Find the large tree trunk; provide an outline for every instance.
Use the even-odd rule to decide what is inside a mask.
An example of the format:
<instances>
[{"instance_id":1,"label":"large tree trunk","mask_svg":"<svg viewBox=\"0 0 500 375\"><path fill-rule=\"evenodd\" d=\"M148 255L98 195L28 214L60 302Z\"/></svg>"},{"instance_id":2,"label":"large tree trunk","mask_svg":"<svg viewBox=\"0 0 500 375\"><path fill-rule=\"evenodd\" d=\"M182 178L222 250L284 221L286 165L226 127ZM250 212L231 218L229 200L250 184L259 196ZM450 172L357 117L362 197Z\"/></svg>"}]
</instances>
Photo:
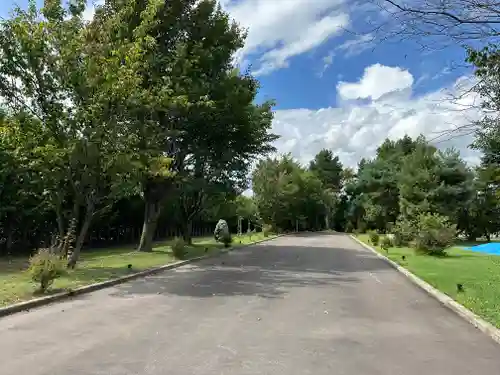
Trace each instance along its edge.
<instances>
[{"instance_id":1,"label":"large tree trunk","mask_svg":"<svg viewBox=\"0 0 500 375\"><path fill-rule=\"evenodd\" d=\"M65 258L69 256L69 250L74 240L75 233L78 226L80 211L80 206L79 202L75 199L73 203L73 209L71 219L66 224L63 216L58 216L61 220L61 225L58 230L61 230L61 228L65 228L64 233L60 238L58 242L58 248L57 250L61 257L61 258Z\"/></svg>"},{"instance_id":2,"label":"large tree trunk","mask_svg":"<svg viewBox=\"0 0 500 375\"><path fill-rule=\"evenodd\" d=\"M191 245L192 243L192 221L189 219L188 219L184 221L182 227L182 233L183 239L186 244Z\"/></svg>"},{"instance_id":3,"label":"large tree trunk","mask_svg":"<svg viewBox=\"0 0 500 375\"><path fill-rule=\"evenodd\" d=\"M203 202L205 197L205 192L201 189L197 191L192 191L188 194L181 194L180 200L181 198L182 220L182 225L181 229L183 238L186 244L191 245L192 243L192 223L194 218L200 213L203 206Z\"/></svg>"},{"instance_id":4,"label":"large tree trunk","mask_svg":"<svg viewBox=\"0 0 500 375\"><path fill-rule=\"evenodd\" d=\"M67 268L73 268L75 267L78 260L85 240L91 224L94 213L95 206L93 201L89 200L87 204L84 220L80 229L77 237L75 246L72 252L68 256Z\"/></svg>"},{"instance_id":5,"label":"large tree trunk","mask_svg":"<svg viewBox=\"0 0 500 375\"><path fill-rule=\"evenodd\" d=\"M14 242L14 226L11 224L10 223L7 227L6 249L6 253L9 257L11 255Z\"/></svg>"},{"instance_id":6,"label":"large tree trunk","mask_svg":"<svg viewBox=\"0 0 500 375\"><path fill-rule=\"evenodd\" d=\"M161 204L158 202L146 202L145 207L145 212L142 232L140 242L137 251L146 252L151 252L153 248L153 243L154 235L156 231L158 219L160 215L161 211Z\"/></svg>"},{"instance_id":7,"label":"large tree trunk","mask_svg":"<svg viewBox=\"0 0 500 375\"><path fill-rule=\"evenodd\" d=\"M81 228L80 229L75 246L73 250L69 255L67 264L68 268L75 268L76 264L79 259L82 248L92 221L92 216L87 214Z\"/></svg>"},{"instance_id":8,"label":"large tree trunk","mask_svg":"<svg viewBox=\"0 0 500 375\"><path fill-rule=\"evenodd\" d=\"M65 235L65 229L64 216L62 208L60 202L56 202L56 214L58 229L58 233L59 237L58 242L62 241Z\"/></svg>"}]
</instances>

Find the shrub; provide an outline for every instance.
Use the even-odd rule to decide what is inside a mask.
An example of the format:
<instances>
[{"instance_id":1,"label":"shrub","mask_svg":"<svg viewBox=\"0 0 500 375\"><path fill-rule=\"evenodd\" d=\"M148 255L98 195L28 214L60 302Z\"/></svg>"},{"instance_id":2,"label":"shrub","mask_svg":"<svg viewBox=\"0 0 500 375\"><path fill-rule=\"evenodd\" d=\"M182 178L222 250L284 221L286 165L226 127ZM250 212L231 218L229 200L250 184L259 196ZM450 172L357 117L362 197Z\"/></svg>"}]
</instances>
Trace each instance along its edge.
<instances>
[{"instance_id":1,"label":"shrub","mask_svg":"<svg viewBox=\"0 0 500 375\"><path fill-rule=\"evenodd\" d=\"M221 218L218 222L214 231L214 237L216 241L223 243L225 247L229 247L229 246L232 242L232 237L229 231L229 229L228 225L226 221L222 219Z\"/></svg>"},{"instance_id":2,"label":"shrub","mask_svg":"<svg viewBox=\"0 0 500 375\"><path fill-rule=\"evenodd\" d=\"M370 231L368 232L370 241L374 246L377 246L379 244L380 236L376 231Z\"/></svg>"},{"instance_id":3,"label":"shrub","mask_svg":"<svg viewBox=\"0 0 500 375\"><path fill-rule=\"evenodd\" d=\"M410 242L414 240L416 234L414 225L410 221L406 220L398 220L393 227L392 231L394 237L393 242L395 246L399 247L408 246Z\"/></svg>"},{"instance_id":4,"label":"shrub","mask_svg":"<svg viewBox=\"0 0 500 375\"><path fill-rule=\"evenodd\" d=\"M28 271L32 280L40 285L39 291L44 292L52 285L53 281L61 276L65 273L65 261L60 255L48 248L38 249L37 253L32 256L29 261L29 267Z\"/></svg>"},{"instance_id":5,"label":"shrub","mask_svg":"<svg viewBox=\"0 0 500 375\"><path fill-rule=\"evenodd\" d=\"M214 231L214 236L215 240L219 242L223 242L223 238L227 237L229 233L229 230L228 225L226 221L222 219L219 219Z\"/></svg>"},{"instance_id":6,"label":"shrub","mask_svg":"<svg viewBox=\"0 0 500 375\"><path fill-rule=\"evenodd\" d=\"M182 259L184 258L186 253L185 248L185 242L182 238L176 237L173 239L171 247L172 249L172 253L176 259Z\"/></svg>"},{"instance_id":7,"label":"shrub","mask_svg":"<svg viewBox=\"0 0 500 375\"><path fill-rule=\"evenodd\" d=\"M272 226L268 224L264 224L262 228L263 235L264 237L268 237L270 234L272 230Z\"/></svg>"},{"instance_id":8,"label":"shrub","mask_svg":"<svg viewBox=\"0 0 500 375\"><path fill-rule=\"evenodd\" d=\"M436 214L427 213L419 215L417 225L417 234L415 240L415 246L418 251L426 254L437 255L445 255L445 250L452 245L456 238L456 225L450 223L446 217Z\"/></svg>"},{"instance_id":9,"label":"shrub","mask_svg":"<svg viewBox=\"0 0 500 375\"><path fill-rule=\"evenodd\" d=\"M393 246L393 242L390 237L386 236L384 236L381 241L381 248L386 251L387 251Z\"/></svg>"},{"instance_id":10,"label":"shrub","mask_svg":"<svg viewBox=\"0 0 500 375\"><path fill-rule=\"evenodd\" d=\"M364 232L362 229L358 228L354 228L353 231L353 233L357 235L365 233Z\"/></svg>"}]
</instances>

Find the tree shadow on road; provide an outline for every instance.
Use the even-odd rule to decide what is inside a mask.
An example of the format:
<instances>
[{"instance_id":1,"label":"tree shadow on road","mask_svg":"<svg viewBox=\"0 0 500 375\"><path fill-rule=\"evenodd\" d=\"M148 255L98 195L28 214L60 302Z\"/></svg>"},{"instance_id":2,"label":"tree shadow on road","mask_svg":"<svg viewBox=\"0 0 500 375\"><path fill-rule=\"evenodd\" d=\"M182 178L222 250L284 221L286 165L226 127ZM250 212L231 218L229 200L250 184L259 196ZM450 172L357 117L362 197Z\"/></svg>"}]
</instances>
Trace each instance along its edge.
<instances>
[{"instance_id":1,"label":"tree shadow on road","mask_svg":"<svg viewBox=\"0 0 500 375\"><path fill-rule=\"evenodd\" d=\"M189 266L161 273L120 286L112 295L125 297L150 294L205 298L225 296L258 296L266 298L282 298L294 288L312 287L319 288L334 288L344 285L357 283L361 273L389 268L384 262L364 251L338 248L282 246L277 242L242 249L214 258L201 261Z\"/></svg>"}]
</instances>

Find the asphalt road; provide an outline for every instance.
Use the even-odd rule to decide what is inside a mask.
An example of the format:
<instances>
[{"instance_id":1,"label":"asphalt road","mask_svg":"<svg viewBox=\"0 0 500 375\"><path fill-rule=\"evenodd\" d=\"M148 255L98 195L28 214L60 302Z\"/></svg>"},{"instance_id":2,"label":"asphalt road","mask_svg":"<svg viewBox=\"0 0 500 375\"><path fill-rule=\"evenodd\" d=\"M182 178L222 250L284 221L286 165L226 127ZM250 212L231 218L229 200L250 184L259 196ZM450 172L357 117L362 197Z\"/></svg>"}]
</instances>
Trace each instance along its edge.
<instances>
[{"instance_id":1,"label":"asphalt road","mask_svg":"<svg viewBox=\"0 0 500 375\"><path fill-rule=\"evenodd\" d=\"M306 234L284 237L199 263L76 298L72 300L0 319L0 375L126 375L130 374L179 375L247 375L254 374L307 375L423 375L500 375L500 346L446 309L372 254L344 235Z\"/></svg>"}]
</instances>

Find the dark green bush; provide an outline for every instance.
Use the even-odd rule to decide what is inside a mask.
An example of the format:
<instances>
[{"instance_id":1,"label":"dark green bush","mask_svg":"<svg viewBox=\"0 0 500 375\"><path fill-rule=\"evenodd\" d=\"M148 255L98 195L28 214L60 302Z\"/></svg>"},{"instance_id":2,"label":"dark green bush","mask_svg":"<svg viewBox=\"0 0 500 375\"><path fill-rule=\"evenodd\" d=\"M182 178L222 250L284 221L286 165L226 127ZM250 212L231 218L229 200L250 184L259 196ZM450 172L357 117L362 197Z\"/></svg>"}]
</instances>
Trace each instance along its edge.
<instances>
[{"instance_id":1,"label":"dark green bush","mask_svg":"<svg viewBox=\"0 0 500 375\"><path fill-rule=\"evenodd\" d=\"M175 237L171 244L172 252L175 258L179 259L183 259L185 256L186 251L185 247L186 247L185 241L181 238L177 237Z\"/></svg>"},{"instance_id":2,"label":"dark green bush","mask_svg":"<svg viewBox=\"0 0 500 375\"><path fill-rule=\"evenodd\" d=\"M380 236L376 231L369 231L368 233L370 241L374 246L377 246L379 244Z\"/></svg>"},{"instance_id":3,"label":"dark green bush","mask_svg":"<svg viewBox=\"0 0 500 375\"><path fill-rule=\"evenodd\" d=\"M419 215L417 225L417 234L415 238L415 246L416 250L424 254L437 255L445 255L446 249L452 245L456 238L456 225L450 223L447 217L436 214L427 213Z\"/></svg>"},{"instance_id":4,"label":"dark green bush","mask_svg":"<svg viewBox=\"0 0 500 375\"><path fill-rule=\"evenodd\" d=\"M53 281L66 273L66 262L61 256L51 249L45 248L38 250L36 254L31 257L29 261L29 267L28 271L32 280L40 285L39 291L44 292L52 285Z\"/></svg>"}]
</instances>

